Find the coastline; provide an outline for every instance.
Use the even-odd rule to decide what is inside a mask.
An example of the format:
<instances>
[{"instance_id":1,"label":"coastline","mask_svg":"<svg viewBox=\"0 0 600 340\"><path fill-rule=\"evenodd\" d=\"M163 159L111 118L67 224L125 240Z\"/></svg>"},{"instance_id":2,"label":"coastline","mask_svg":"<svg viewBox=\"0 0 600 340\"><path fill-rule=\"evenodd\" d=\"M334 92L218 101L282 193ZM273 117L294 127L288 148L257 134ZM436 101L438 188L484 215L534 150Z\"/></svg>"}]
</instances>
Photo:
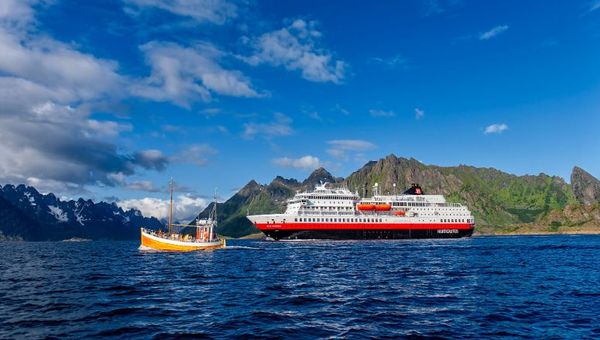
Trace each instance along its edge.
<instances>
[{"instance_id":1,"label":"coastline","mask_svg":"<svg viewBox=\"0 0 600 340\"><path fill-rule=\"evenodd\" d=\"M476 230L472 237L485 236L517 236L521 235L526 236L541 235L539 236L556 235L596 235L600 234L600 227L589 227L585 226L581 227L559 227L557 228L549 226L522 226L510 228L509 230L502 230L490 231L486 230L482 232Z\"/></svg>"}]
</instances>

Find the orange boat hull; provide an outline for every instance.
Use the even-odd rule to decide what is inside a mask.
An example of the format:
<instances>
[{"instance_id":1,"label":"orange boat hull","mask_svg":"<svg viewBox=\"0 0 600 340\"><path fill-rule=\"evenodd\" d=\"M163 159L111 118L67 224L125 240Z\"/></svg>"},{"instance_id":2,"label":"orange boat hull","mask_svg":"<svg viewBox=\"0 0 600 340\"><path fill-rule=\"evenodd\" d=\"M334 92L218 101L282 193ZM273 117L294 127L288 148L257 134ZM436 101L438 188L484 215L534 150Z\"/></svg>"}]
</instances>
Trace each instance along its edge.
<instances>
[{"instance_id":1,"label":"orange boat hull","mask_svg":"<svg viewBox=\"0 0 600 340\"><path fill-rule=\"evenodd\" d=\"M162 251L173 251L182 252L217 249L226 247L224 239L218 242L190 242L167 239L165 239L145 233L142 229L141 234L141 246Z\"/></svg>"}]
</instances>

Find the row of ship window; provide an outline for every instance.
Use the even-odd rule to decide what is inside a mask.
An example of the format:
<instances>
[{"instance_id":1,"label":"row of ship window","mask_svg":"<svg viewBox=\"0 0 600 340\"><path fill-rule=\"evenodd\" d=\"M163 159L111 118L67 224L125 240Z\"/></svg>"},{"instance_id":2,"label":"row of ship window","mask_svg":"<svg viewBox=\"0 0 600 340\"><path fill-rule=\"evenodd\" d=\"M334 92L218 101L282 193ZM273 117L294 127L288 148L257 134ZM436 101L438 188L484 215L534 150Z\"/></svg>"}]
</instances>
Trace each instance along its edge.
<instances>
[{"instance_id":1,"label":"row of ship window","mask_svg":"<svg viewBox=\"0 0 600 340\"><path fill-rule=\"evenodd\" d=\"M348 200L353 199L355 198L350 196L346 197L330 196L311 196L307 197L303 197L303 198L314 199L319 199L332 200L336 199L337 200Z\"/></svg>"},{"instance_id":2,"label":"row of ship window","mask_svg":"<svg viewBox=\"0 0 600 340\"><path fill-rule=\"evenodd\" d=\"M411 202L392 202L392 205L396 207L399 206L421 207L460 207L460 204L452 203L431 203Z\"/></svg>"},{"instance_id":3,"label":"row of ship window","mask_svg":"<svg viewBox=\"0 0 600 340\"><path fill-rule=\"evenodd\" d=\"M382 218L294 218L294 222L382 222Z\"/></svg>"},{"instance_id":4,"label":"row of ship window","mask_svg":"<svg viewBox=\"0 0 600 340\"><path fill-rule=\"evenodd\" d=\"M310 209L315 210L315 209L322 210L351 210L354 208L350 207L333 207L329 206L324 207L316 206L307 206L302 208L306 209Z\"/></svg>"},{"instance_id":5,"label":"row of ship window","mask_svg":"<svg viewBox=\"0 0 600 340\"><path fill-rule=\"evenodd\" d=\"M454 223L472 223L472 220L470 219L442 219L441 222Z\"/></svg>"}]
</instances>

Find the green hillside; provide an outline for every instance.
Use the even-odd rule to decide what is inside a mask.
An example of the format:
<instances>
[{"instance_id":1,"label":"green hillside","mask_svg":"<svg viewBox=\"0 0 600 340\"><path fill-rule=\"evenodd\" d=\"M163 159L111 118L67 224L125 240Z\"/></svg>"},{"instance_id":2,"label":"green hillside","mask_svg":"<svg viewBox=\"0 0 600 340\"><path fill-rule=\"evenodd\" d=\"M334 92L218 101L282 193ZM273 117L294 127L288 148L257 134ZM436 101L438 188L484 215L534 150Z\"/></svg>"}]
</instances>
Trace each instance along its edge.
<instances>
[{"instance_id":1,"label":"green hillside","mask_svg":"<svg viewBox=\"0 0 600 340\"><path fill-rule=\"evenodd\" d=\"M245 217L249 213L253 214L283 212L286 200L299 190L309 190L321 181L344 185L362 195L371 195L373 186L377 183L381 193L401 192L413 183L419 183L428 194L443 194L448 201L466 204L475 215L478 233L493 233L504 231L513 231L524 226L543 225L549 229L552 215L562 227L578 222L569 218L583 218L572 211L588 211L588 205L600 196L596 191L590 192L589 188L600 188L597 180L579 168L575 168L570 184L560 177L543 174L519 176L513 175L491 168L480 168L464 165L449 167L426 165L414 159L399 158L394 155L390 155L385 158L369 162L346 178L335 178L323 168L317 169L303 182L277 177L269 185L260 185L253 180L227 201L219 204L219 233L227 236L238 237L259 232ZM600 218L596 219L593 214L584 222L589 226L596 224L600 227ZM199 215L205 217L210 207Z\"/></svg>"}]
</instances>

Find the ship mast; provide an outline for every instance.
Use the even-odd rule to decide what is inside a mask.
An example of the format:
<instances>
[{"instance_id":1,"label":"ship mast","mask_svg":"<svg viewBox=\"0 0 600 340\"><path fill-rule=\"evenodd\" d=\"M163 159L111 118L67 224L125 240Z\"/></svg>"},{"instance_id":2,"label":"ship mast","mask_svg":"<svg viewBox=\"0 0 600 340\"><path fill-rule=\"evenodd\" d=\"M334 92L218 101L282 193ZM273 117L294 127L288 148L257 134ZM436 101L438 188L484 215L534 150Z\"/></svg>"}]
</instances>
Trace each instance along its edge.
<instances>
[{"instance_id":1,"label":"ship mast","mask_svg":"<svg viewBox=\"0 0 600 340\"><path fill-rule=\"evenodd\" d=\"M170 183L169 181L170 199L169 214L168 227L168 231L170 235L172 232L172 228L173 216L172 218L173 212L173 180L172 177Z\"/></svg>"}]
</instances>

